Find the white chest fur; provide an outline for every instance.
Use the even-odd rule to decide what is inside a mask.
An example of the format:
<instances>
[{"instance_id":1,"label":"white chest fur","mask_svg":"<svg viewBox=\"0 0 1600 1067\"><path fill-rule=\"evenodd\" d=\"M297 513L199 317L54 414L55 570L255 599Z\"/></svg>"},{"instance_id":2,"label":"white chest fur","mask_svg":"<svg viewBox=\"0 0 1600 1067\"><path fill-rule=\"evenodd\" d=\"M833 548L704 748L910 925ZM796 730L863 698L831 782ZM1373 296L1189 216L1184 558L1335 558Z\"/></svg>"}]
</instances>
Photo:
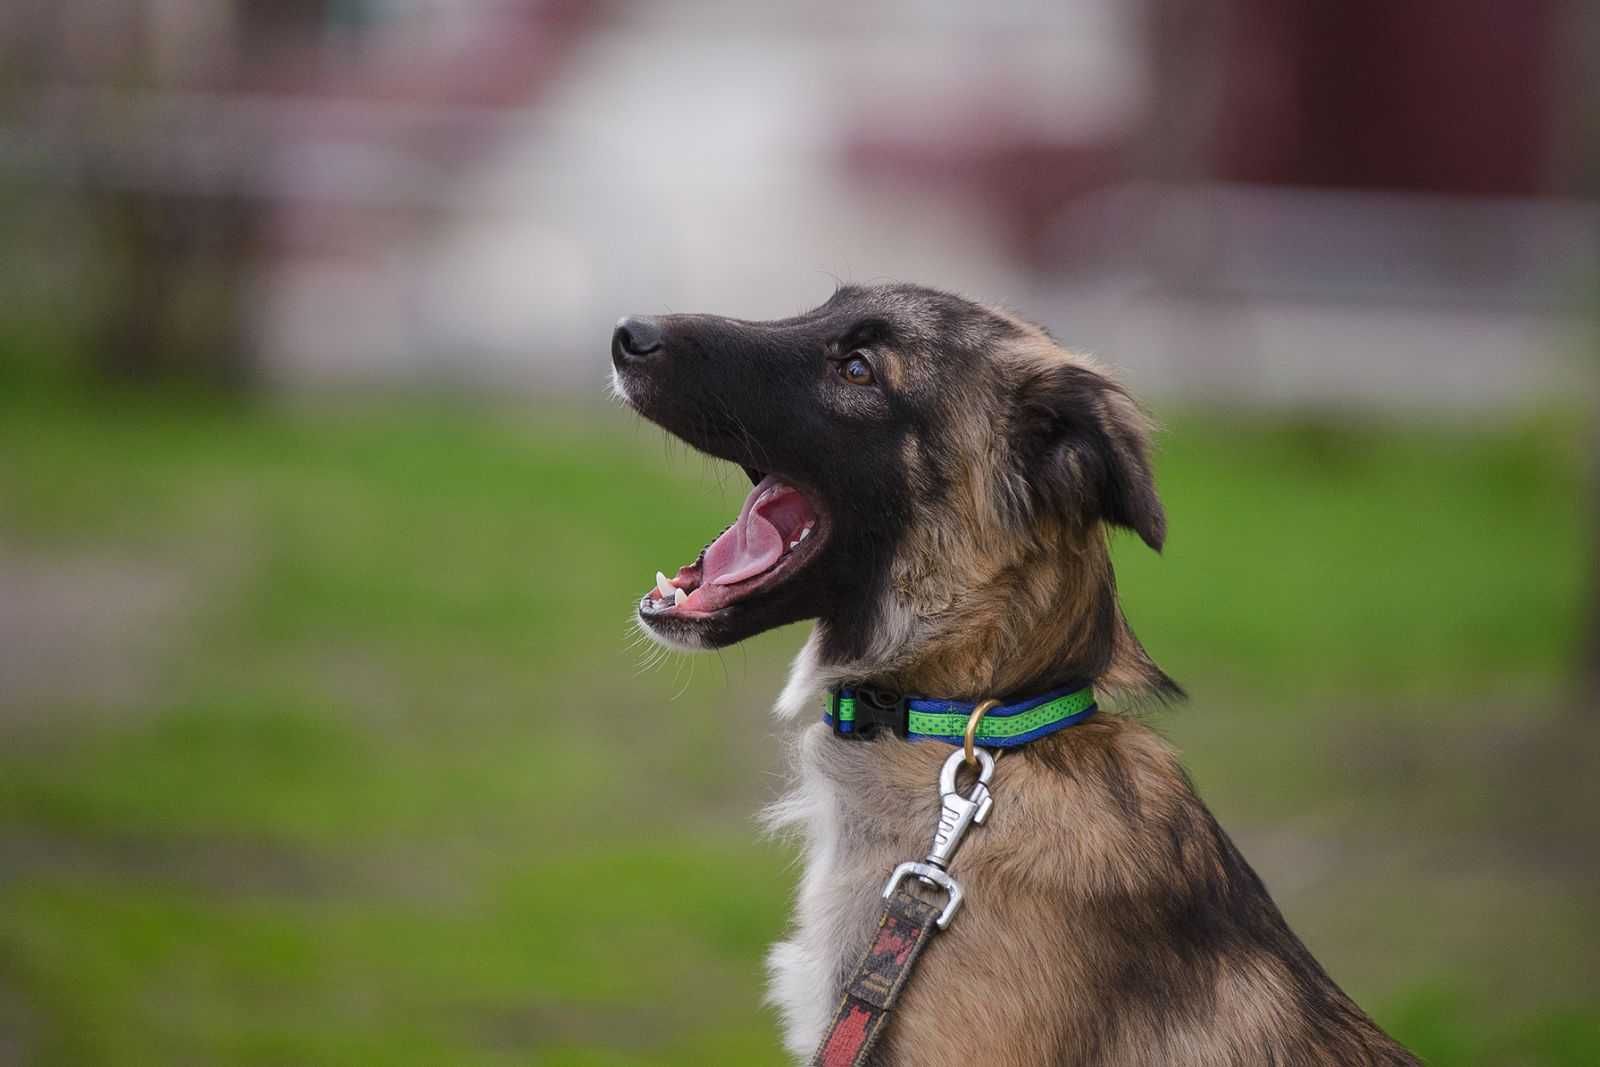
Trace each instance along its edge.
<instances>
[{"instance_id":1,"label":"white chest fur","mask_svg":"<svg viewBox=\"0 0 1600 1067\"><path fill-rule=\"evenodd\" d=\"M809 1057L826 1028L843 985L871 936L880 912L882 884L896 863L925 853L937 808L937 753L933 768L913 770L909 780L886 777L871 751L875 745L840 744L821 723L802 730L790 752L794 786L764 814L769 830L797 839L802 851L802 873L789 937L769 950L769 1001L781 1014L786 1047L798 1058ZM780 716L791 718L817 709L817 692L835 680L816 668L815 638L801 651L776 710Z\"/></svg>"},{"instance_id":2,"label":"white chest fur","mask_svg":"<svg viewBox=\"0 0 1600 1067\"><path fill-rule=\"evenodd\" d=\"M804 731L795 747L796 783L791 792L766 813L771 828L796 836L801 846L803 868L790 936L773 947L768 956L769 1000L782 1015L786 1047L800 1059L809 1055L824 1032L843 985L870 938L881 910L881 889L889 872L901 860L917 858L926 850L936 808L935 778L925 775L928 787L912 796L869 773L871 745L842 745L820 723Z\"/></svg>"},{"instance_id":3,"label":"white chest fur","mask_svg":"<svg viewBox=\"0 0 1600 1067\"><path fill-rule=\"evenodd\" d=\"M836 782L817 761L815 749L829 739L820 724L806 731L797 747L799 781L793 790L767 813L772 827L794 833L801 843L803 869L789 938L772 947L768 957L769 981L768 999L782 1015L786 1047L800 1059L810 1055L826 1028L846 976L869 937L880 907L878 892L884 876L883 849L856 831L848 816Z\"/></svg>"},{"instance_id":4,"label":"white chest fur","mask_svg":"<svg viewBox=\"0 0 1600 1067\"><path fill-rule=\"evenodd\" d=\"M803 873L798 891L793 925L788 939L774 944L767 957L769 980L768 999L781 1015L786 1048L798 1058L805 1058L815 1047L827 1026L843 966L842 949L852 931L849 893L840 886L837 872L840 862L839 811L830 782L816 774L803 778L791 793L767 813L772 827L796 833L803 851Z\"/></svg>"}]
</instances>

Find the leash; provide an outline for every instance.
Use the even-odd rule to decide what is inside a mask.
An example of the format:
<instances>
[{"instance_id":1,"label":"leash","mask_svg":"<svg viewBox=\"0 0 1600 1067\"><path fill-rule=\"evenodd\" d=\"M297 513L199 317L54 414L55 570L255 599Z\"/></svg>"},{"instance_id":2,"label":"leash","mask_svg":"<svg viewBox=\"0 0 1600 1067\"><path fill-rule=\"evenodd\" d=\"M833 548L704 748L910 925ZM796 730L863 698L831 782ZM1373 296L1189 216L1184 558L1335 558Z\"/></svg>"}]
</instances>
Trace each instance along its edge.
<instances>
[{"instance_id":1,"label":"leash","mask_svg":"<svg viewBox=\"0 0 1600 1067\"><path fill-rule=\"evenodd\" d=\"M964 890L948 869L969 828L985 823L994 803L988 787L1003 748L1014 747L1083 721L1097 711L1092 686L1057 690L1011 706L991 699L977 704L909 698L864 687L842 687L831 690L823 718L839 736L863 739L884 727L910 740L938 740L962 746L944 761L939 777L941 808L931 850L923 861L901 863L893 870L882 891L883 907L874 937L845 987L827 1030L811 1062L812 1067L863 1067L920 957L936 933L949 927L964 900ZM910 880L945 894L943 909L912 893ZM958 788L957 773L965 765L977 771L977 779L966 794Z\"/></svg>"},{"instance_id":2,"label":"leash","mask_svg":"<svg viewBox=\"0 0 1600 1067\"><path fill-rule=\"evenodd\" d=\"M891 896L885 905L874 940L848 986L812 1063L813 1067L860 1067L876 1043L881 1028L921 952L937 927L939 909L902 891Z\"/></svg>"}]
</instances>

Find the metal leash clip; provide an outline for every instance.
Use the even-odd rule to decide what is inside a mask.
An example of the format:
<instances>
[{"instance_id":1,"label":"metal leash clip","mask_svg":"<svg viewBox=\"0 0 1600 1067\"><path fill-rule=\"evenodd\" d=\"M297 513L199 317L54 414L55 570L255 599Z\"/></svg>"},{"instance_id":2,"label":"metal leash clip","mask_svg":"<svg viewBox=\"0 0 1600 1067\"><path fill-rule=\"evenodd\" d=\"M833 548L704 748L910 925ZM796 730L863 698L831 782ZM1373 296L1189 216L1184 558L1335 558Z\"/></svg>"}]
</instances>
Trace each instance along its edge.
<instances>
[{"instance_id":1,"label":"metal leash clip","mask_svg":"<svg viewBox=\"0 0 1600 1067\"><path fill-rule=\"evenodd\" d=\"M941 809L931 851L923 862L902 862L892 873L882 892L883 898L888 899L907 876L914 876L924 883L945 890L948 900L936 923L941 930L947 928L963 901L962 887L948 872L948 868L968 829L985 821L992 807L992 797L987 787L995 767L994 757L986 750L980 748L973 751L979 770L978 778L967 795L961 793L956 784L957 771L969 760L965 752L957 750L945 761L940 774Z\"/></svg>"}]
</instances>

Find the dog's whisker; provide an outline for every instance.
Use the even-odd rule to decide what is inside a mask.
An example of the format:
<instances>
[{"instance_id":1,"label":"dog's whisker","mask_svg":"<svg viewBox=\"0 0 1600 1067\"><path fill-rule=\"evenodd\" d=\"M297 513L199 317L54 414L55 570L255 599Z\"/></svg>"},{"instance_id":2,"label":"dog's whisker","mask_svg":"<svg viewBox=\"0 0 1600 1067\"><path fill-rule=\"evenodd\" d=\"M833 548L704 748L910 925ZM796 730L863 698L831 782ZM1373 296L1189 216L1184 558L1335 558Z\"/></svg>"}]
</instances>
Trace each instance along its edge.
<instances>
[{"instance_id":1,"label":"dog's whisker","mask_svg":"<svg viewBox=\"0 0 1600 1067\"><path fill-rule=\"evenodd\" d=\"M679 657L680 665L686 660L689 667L688 675L681 686L669 700L669 703L674 703L686 693L687 693L693 681L695 668L695 660L689 657Z\"/></svg>"}]
</instances>

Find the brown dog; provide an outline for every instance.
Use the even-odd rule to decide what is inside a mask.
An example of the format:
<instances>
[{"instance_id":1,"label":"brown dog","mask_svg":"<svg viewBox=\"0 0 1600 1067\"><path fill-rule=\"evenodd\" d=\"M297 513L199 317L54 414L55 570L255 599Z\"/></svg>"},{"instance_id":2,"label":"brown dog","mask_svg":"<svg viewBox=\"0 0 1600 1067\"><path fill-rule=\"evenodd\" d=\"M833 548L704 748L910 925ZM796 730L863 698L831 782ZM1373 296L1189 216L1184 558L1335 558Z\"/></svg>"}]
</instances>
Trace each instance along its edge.
<instances>
[{"instance_id":1,"label":"brown dog","mask_svg":"<svg viewBox=\"0 0 1600 1067\"><path fill-rule=\"evenodd\" d=\"M673 578L662 577L638 607L643 627L674 648L715 648L787 622L817 619L777 706L785 716L811 709L830 686L967 701L1022 698L1085 680L1114 703L1180 694L1133 635L1120 608L1107 546L1107 525L1128 528L1159 550L1166 526L1149 462L1149 425L1129 396L1103 371L1007 313L936 291L900 285L841 289L822 307L786 321L752 322L697 315L623 319L613 336L614 387L630 406L700 450L743 466L756 484L737 521ZM1197 796L1170 747L1134 720L1105 712L1015 749L995 769L993 817L969 834L954 867L969 898L947 931L932 940L871 1055L882 1064L1337 1065L1417 1063L1341 992L1290 930L1258 878ZM936 784L950 745L898 737L890 729L864 740L817 723L798 738L795 790L770 813L773 825L798 833L807 859L792 936L771 951L772 999L784 1016L788 1047L802 1058L815 1047L876 927L885 877L898 863L923 856L941 806Z\"/></svg>"}]
</instances>

